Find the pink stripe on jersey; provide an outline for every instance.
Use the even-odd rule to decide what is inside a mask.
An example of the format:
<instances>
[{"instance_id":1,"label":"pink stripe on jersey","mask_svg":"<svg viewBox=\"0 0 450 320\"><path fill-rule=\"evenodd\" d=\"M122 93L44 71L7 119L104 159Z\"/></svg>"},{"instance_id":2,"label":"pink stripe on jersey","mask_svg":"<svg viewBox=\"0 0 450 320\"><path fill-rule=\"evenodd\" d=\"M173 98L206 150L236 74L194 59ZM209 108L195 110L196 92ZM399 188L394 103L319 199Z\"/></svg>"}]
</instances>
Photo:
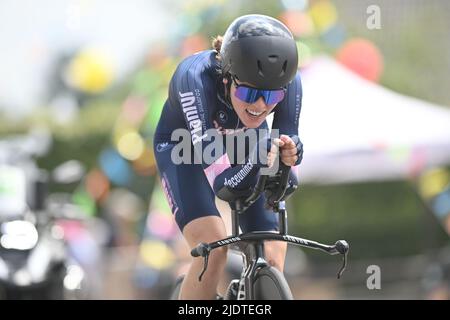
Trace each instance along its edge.
<instances>
[{"instance_id":1,"label":"pink stripe on jersey","mask_svg":"<svg viewBox=\"0 0 450 320\"><path fill-rule=\"evenodd\" d=\"M231 165L228 157L227 154L224 154L213 163L207 168L204 171L209 183L212 188L216 177L222 173L222 172L231 167Z\"/></svg>"},{"instance_id":2,"label":"pink stripe on jersey","mask_svg":"<svg viewBox=\"0 0 450 320\"><path fill-rule=\"evenodd\" d=\"M165 174L163 174L161 180L161 185L164 192L170 208L173 214L174 214L175 216L179 209L177 205L172 196L172 191L169 183Z\"/></svg>"}]
</instances>

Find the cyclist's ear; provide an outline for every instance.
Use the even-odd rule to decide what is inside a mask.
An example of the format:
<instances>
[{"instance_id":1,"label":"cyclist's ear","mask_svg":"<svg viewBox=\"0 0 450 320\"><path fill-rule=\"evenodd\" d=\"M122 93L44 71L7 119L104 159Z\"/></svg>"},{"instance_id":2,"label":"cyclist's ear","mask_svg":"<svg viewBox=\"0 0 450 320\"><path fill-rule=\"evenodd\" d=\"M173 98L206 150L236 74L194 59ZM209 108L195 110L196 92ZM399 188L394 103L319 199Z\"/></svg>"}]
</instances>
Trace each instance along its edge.
<instances>
[{"instance_id":1,"label":"cyclist's ear","mask_svg":"<svg viewBox=\"0 0 450 320\"><path fill-rule=\"evenodd\" d=\"M222 80L225 85L226 85L228 90L230 89L232 81L231 79L231 75L228 73L226 73L226 74L222 76Z\"/></svg>"}]
</instances>

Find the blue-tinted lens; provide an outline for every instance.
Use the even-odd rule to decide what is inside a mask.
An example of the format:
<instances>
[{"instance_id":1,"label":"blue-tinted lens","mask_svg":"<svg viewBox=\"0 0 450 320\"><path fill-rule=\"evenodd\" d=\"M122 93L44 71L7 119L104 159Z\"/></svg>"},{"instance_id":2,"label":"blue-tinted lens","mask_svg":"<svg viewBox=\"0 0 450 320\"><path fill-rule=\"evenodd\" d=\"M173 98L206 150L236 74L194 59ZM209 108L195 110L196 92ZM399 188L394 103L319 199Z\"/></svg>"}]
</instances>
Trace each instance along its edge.
<instances>
[{"instance_id":1,"label":"blue-tinted lens","mask_svg":"<svg viewBox=\"0 0 450 320\"><path fill-rule=\"evenodd\" d=\"M247 103L252 103L258 100L259 96L258 91L257 89L250 88L248 87L240 86L236 88L235 95L238 99Z\"/></svg>"},{"instance_id":2,"label":"blue-tinted lens","mask_svg":"<svg viewBox=\"0 0 450 320\"><path fill-rule=\"evenodd\" d=\"M265 90L260 90L260 94L263 96L266 102L266 104L270 105L278 103L283 100L285 92L283 89L279 89L281 90L269 90L271 91Z\"/></svg>"},{"instance_id":3,"label":"blue-tinted lens","mask_svg":"<svg viewBox=\"0 0 450 320\"><path fill-rule=\"evenodd\" d=\"M247 103L254 103L262 96L267 104L269 105L278 103L284 99L285 89L271 90L261 90L244 86L237 86L236 90L235 95L238 99Z\"/></svg>"}]
</instances>

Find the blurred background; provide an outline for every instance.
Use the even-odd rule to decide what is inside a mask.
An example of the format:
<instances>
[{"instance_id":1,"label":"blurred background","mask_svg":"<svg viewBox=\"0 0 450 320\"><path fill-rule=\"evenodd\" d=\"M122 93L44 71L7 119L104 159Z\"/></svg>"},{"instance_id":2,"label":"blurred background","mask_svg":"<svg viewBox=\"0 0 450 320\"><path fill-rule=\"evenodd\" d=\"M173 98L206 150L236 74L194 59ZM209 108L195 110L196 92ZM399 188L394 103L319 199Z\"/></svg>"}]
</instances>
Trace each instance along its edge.
<instances>
[{"instance_id":1,"label":"blurred background","mask_svg":"<svg viewBox=\"0 0 450 320\"><path fill-rule=\"evenodd\" d=\"M210 48L212 37L223 34L230 22L242 14L259 13L277 17L290 28L297 40L304 93L299 132L305 148L304 159L299 171L300 189L288 200L289 234L327 243L345 238L351 245L348 268L343 278L337 281L336 274L341 262L338 258L296 247L289 247L285 272L296 299L450 299L450 93L447 86L450 81L450 3L443 0L390 1L386 0L265 0L253 1L231 0L182 0L112 2L103 0L43 0L39 2L4 0L0 2L0 176L0 299L167 299L177 276L184 272L190 259L186 244L173 220L158 179L152 147L152 136L167 94L168 83L178 63L186 56ZM239 273L239 258L230 255L227 276L232 277ZM227 220L227 205L218 201L217 205ZM372 277L374 270L380 270L380 287Z\"/></svg>"}]
</instances>

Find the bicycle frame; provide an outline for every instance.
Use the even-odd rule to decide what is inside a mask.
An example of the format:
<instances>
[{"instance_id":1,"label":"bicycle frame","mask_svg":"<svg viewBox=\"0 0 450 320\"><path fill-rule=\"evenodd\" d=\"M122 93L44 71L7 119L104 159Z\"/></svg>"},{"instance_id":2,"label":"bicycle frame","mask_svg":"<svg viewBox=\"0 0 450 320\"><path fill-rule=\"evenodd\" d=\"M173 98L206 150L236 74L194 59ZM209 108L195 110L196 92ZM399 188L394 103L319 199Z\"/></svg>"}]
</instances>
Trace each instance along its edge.
<instances>
[{"instance_id":1,"label":"bicycle frame","mask_svg":"<svg viewBox=\"0 0 450 320\"><path fill-rule=\"evenodd\" d=\"M287 213L285 209L285 203L283 200L278 206L280 229L280 233L257 231L239 235L239 217L242 212L240 209L232 210L232 227L233 233L231 238L238 236L241 240L236 243L233 249L242 254L244 259L244 264L243 273L241 277L237 296L238 300L254 300L255 297L253 285L257 270L269 264L265 261L264 245L264 241L271 240L285 240L284 236L287 232ZM237 202L237 208L240 208L240 204Z\"/></svg>"},{"instance_id":2,"label":"bicycle frame","mask_svg":"<svg viewBox=\"0 0 450 320\"><path fill-rule=\"evenodd\" d=\"M240 199L236 201L236 209L232 210L232 236L210 243L201 243L190 252L193 257L204 256L204 268L202 272L199 276L199 282L207 268L209 255L210 251L223 246L230 246L244 256L244 270L239 283L238 299L246 299L251 300L255 298L253 287L253 283L257 272L261 267L268 265L265 259L264 252L264 241L274 240L287 242L304 247L321 250L332 255L339 254L343 254L343 264L338 273L338 279L342 276L347 264L347 255L349 250L349 246L345 240L339 240L333 245L326 245L313 241L293 236L287 234L287 211L285 205L285 201L279 201L283 198L286 188L289 167L283 167L280 176L279 191L276 198L279 199L273 203L274 212L278 212L280 229L279 232L257 231L247 233L239 234L239 216L256 201L264 190L268 177L266 176L261 176L258 181L252 194L244 200ZM241 288L244 283L244 289Z\"/></svg>"},{"instance_id":3,"label":"bicycle frame","mask_svg":"<svg viewBox=\"0 0 450 320\"><path fill-rule=\"evenodd\" d=\"M207 268L209 252L219 247L226 246L231 246L231 248L242 254L244 258L244 266L239 288L238 299L254 299L253 284L258 269L268 264L265 259L264 250L264 241L283 241L301 246L324 251L332 255L339 254L344 254L344 259L343 264L338 273L338 278L340 278L346 267L347 263L348 244L343 240L338 241L333 245L326 245L313 241L293 236L287 234L287 212L285 208L285 201L278 202L277 209L280 219L280 232L256 231L247 233L239 234L239 210L232 210L232 226L233 232L231 236L218 241L207 244L201 244L190 253L194 256L203 256L205 259L205 266L203 271L199 277L199 282ZM244 289L242 289L242 279L244 284ZM194 252L197 248L199 255Z\"/></svg>"}]
</instances>

